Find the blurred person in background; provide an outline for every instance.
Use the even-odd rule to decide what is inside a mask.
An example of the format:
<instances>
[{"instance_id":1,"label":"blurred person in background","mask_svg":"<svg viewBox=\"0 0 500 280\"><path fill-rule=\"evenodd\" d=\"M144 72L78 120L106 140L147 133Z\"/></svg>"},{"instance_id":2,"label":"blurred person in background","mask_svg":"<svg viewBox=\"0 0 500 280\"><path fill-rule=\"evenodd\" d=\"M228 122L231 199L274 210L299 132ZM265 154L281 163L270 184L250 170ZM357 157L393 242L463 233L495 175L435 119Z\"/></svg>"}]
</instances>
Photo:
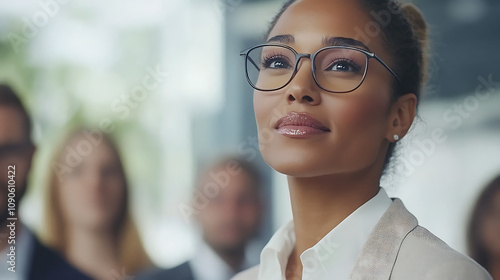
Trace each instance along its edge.
<instances>
[{"instance_id":1,"label":"blurred person in background","mask_svg":"<svg viewBox=\"0 0 500 280\"><path fill-rule=\"evenodd\" d=\"M0 280L48 280L61 279L88 280L91 279L66 262L62 256L43 245L39 240L22 222L18 215L19 206L27 187L27 179L30 169L35 147L31 139L31 121L21 102L12 89L5 85L0 85L0 208ZM13 204L8 204L8 198L14 198ZM8 220L8 218L17 218L17 220ZM13 182L14 187L7 186ZM8 174L8 170L16 171ZM9 166L16 166L10 169Z\"/></svg>"},{"instance_id":2,"label":"blurred person in background","mask_svg":"<svg viewBox=\"0 0 500 280\"><path fill-rule=\"evenodd\" d=\"M143 247L136 227L132 220L129 210L129 195L128 184L120 156L115 143L106 135L97 130L77 129L64 139L51 164L52 169L47 192L44 239L48 245L59 252L67 258L69 262L95 279L104 280L121 280L151 266L151 262Z\"/></svg>"},{"instance_id":3,"label":"blurred person in background","mask_svg":"<svg viewBox=\"0 0 500 280\"><path fill-rule=\"evenodd\" d=\"M211 164L201 172L198 178L192 203L198 225L199 225L203 241L194 258L176 267L169 269L149 271L137 279L146 280L229 280L232 276L256 263L248 259L245 251L249 242L256 234L260 225L262 208L261 179L258 171L255 166L245 160L234 157L228 157Z\"/></svg>"},{"instance_id":4,"label":"blurred person in background","mask_svg":"<svg viewBox=\"0 0 500 280\"><path fill-rule=\"evenodd\" d=\"M474 207L469 224L468 233L468 243L469 255L488 270L495 280L500 280L500 175L489 183L480 195Z\"/></svg>"}]
</instances>

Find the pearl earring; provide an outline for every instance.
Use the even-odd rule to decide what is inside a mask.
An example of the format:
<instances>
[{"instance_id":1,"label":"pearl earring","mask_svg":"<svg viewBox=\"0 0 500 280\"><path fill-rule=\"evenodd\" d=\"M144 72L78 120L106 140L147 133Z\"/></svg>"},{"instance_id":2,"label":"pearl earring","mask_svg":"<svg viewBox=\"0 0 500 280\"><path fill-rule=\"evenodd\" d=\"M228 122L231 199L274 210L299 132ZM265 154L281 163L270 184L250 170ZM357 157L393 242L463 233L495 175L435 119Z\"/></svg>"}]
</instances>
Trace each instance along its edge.
<instances>
[{"instance_id":1,"label":"pearl earring","mask_svg":"<svg viewBox=\"0 0 500 280\"><path fill-rule=\"evenodd\" d=\"M399 140L399 136L396 134L394 134L393 137L395 141L398 141Z\"/></svg>"}]
</instances>

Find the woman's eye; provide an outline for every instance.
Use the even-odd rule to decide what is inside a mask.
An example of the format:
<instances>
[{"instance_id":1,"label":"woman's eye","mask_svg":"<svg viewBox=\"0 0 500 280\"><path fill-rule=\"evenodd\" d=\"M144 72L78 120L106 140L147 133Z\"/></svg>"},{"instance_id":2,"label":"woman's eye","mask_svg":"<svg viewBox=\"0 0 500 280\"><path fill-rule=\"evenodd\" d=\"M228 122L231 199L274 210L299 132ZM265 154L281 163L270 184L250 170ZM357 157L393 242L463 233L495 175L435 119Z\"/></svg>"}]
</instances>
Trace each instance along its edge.
<instances>
[{"instance_id":1,"label":"woman's eye","mask_svg":"<svg viewBox=\"0 0 500 280\"><path fill-rule=\"evenodd\" d=\"M279 69L290 68L291 68L290 63L288 63L287 59L279 57L272 57L274 58L265 59L262 64L263 68Z\"/></svg>"},{"instance_id":2,"label":"woman's eye","mask_svg":"<svg viewBox=\"0 0 500 280\"><path fill-rule=\"evenodd\" d=\"M362 68L360 67L354 63L350 62L351 61L341 60L343 61L338 61L334 62L324 70L327 71L331 71L350 72L357 72Z\"/></svg>"}]
</instances>

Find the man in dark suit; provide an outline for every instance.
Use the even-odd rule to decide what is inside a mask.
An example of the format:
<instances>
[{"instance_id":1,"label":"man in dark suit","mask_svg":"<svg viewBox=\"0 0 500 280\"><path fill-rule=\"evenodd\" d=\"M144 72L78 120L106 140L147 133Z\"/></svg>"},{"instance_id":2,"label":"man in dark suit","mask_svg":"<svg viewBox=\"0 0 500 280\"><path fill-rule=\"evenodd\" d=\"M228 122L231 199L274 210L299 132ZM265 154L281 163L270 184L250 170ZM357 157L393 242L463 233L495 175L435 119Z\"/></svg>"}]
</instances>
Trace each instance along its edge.
<instances>
[{"instance_id":1,"label":"man in dark suit","mask_svg":"<svg viewBox=\"0 0 500 280\"><path fill-rule=\"evenodd\" d=\"M26 190L28 174L30 170L32 159L35 149L31 139L31 121L21 102L10 87L0 84L0 279L5 280L90 280L91 278L80 272L65 261L60 255L43 245L37 238L20 220L18 214L19 210L18 206Z\"/></svg>"},{"instance_id":2,"label":"man in dark suit","mask_svg":"<svg viewBox=\"0 0 500 280\"><path fill-rule=\"evenodd\" d=\"M235 157L230 157L218 161L212 164L202 172L198 179L191 205L184 208L186 218L195 218L201 229L202 241L195 255L191 260L171 269L150 271L138 276L136 280L228 280L238 272L255 264L258 260L253 263L246 257L245 248L257 231L260 224L262 204L260 176L256 168L246 160Z\"/></svg>"}]
</instances>

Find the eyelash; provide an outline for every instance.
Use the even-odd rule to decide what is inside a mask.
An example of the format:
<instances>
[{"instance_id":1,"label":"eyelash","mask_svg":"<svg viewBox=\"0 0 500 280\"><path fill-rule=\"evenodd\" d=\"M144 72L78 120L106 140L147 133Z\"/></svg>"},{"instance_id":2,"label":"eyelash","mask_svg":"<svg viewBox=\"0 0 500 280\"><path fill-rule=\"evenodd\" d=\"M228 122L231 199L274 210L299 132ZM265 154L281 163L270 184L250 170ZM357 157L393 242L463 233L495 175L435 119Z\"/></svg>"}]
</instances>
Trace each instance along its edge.
<instances>
[{"instance_id":1,"label":"eyelash","mask_svg":"<svg viewBox=\"0 0 500 280\"><path fill-rule=\"evenodd\" d=\"M350 67L353 67L355 72L359 72L361 69L361 68L357 63L350 59L346 58L341 58L343 59L336 59L332 61L329 63L327 68L329 68L334 64L341 62L345 62L349 64Z\"/></svg>"},{"instance_id":2,"label":"eyelash","mask_svg":"<svg viewBox=\"0 0 500 280\"><path fill-rule=\"evenodd\" d=\"M269 61L274 59L278 59L280 58L288 61L288 58L285 56L278 54L271 54L264 57L263 58L261 62L261 65L266 68L269 67Z\"/></svg>"},{"instance_id":3,"label":"eyelash","mask_svg":"<svg viewBox=\"0 0 500 280\"><path fill-rule=\"evenodd\" d=\"M277 60L278 59L284 59L289 66L290 64L288 57L278 53L270 53L262 58L261 64L263 68L269 68L271 63ZM352 59L348 58L338 58L331 61L326 68L326 69L337 63L339 63L343 62L348 64L348 66L352 68L353 72L359 72L362 68L355 62Z\"/></svg>"}]
</instances>

